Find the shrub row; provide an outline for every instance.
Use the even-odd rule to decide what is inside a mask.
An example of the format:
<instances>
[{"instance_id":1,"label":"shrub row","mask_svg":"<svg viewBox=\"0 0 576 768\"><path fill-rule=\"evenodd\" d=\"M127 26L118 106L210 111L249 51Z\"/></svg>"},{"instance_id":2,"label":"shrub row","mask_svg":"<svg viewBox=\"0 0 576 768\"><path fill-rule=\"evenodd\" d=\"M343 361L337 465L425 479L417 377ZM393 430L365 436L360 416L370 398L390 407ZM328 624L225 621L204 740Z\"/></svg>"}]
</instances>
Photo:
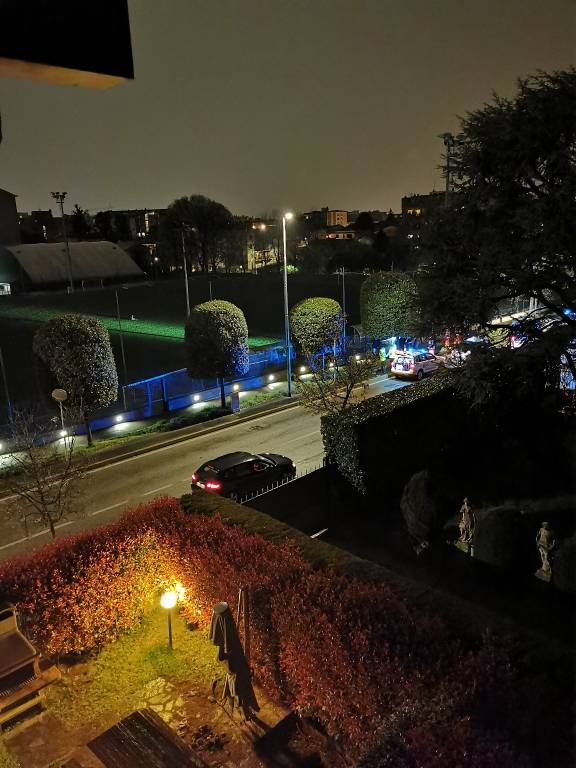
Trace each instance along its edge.
<instances>
[{"instance_id":1,"label":"shrub row","mask_svg":"<svg viewBox=\"0 0 576 768\"><path fill-rule=\"evenodd\" d=\"M525 711L515 692L514 678L506 652L489 636L477 649L465 649L447 635L440 622L412 608L384 582L366 582L310 568L292 540L274 544L237 526L226 525L219 517L185 513L175 499L161 499L128 512L117 523L55 542L36 552L0 565L0 592L23 612L30 637L47 653L80 653L94 649L136 626L158 590L179 580L187 590L181 610L189 620L207 627L214 602L225 600L234 606L240 584L250 588L252 607L252 662L258 679L272 695L280 695L295 708L318 719L330 734L338 737L351 758L368 766L471 766L475 768L523 766L531 763L517 753L505 726L516 728L515 714Z\"/></svg>"}]
</instances>

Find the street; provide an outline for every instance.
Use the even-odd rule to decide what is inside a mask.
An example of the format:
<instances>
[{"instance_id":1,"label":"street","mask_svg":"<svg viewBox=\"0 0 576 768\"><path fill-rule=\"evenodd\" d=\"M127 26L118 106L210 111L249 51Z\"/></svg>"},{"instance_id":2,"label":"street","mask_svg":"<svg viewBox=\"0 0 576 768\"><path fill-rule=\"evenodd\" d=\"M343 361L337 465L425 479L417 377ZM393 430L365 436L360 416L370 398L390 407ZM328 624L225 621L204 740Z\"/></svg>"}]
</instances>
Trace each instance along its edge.
<instances>
[{"instance_id":1,"label":"street","mask_svg":"<svg viewBox=\"0 0 576 768\"><path fill-rule=\"evenodd\" d=\"M195 469L207 460L232 451L275 452L287 455L295 461L299 473L304 473L322 465L323 448L319 427L321 418L299 407L274 414L269 414L248 422L236 424L217 432L197 437L138 456L129 457L89 472L77 504L83 515L60 523L56 526L60 534L73 534L115 520L125 508L162 496L180 496L190 490L190 476ZM18 518L18 499L8 497L0 501L0 559L5 559L40 546L51 540L48 531L40 528L30 529L27 537ZM369 397L407 385L407 382L380 377L370 384Z\"/></svg>"}]
</instances>

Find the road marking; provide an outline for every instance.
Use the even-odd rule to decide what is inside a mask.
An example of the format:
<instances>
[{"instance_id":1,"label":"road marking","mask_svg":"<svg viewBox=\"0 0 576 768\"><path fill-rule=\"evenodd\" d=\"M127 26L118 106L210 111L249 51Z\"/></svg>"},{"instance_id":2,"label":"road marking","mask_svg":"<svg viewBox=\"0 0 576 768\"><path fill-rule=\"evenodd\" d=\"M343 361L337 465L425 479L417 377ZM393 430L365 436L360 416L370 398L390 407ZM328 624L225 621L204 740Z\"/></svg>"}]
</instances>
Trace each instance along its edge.
<instances>
[{"instance_id":1,"label":"road marking","mask_svg":"<svg viewBox=\"0 0 576 768\"><path fill-rule=\"evenodd\" d=\"M320 436L320 432L317 430L313 430L315 431L300 435L295 437L287 440L280 440L281 444L284 445L304 439L308 438L314 435Z\"/></svg>"},{"instance_id":2,"label":"road marking","mask_svg":"<svg viewBox=\"0 0 576 768\"><path fill-rule=\"evenodd\" d=\"M49 529L45 529L30 535L11 542L7 544L0 546L0 550L6 549L34 538L41 536L45 534L50 533ZM54 527L57 529L65 527L71 524L76 521L67 521L65 522L56 524Z\"/></svg>"},{"instance_id":3,"label":"road marking","mask_svg":"<svg viewBox=\"0 0 576 768\"><path fill-rule=\"evenodd\" d=\"M118 507L128 503L128 500L124 500L122 501L114 504L107 507L96 510L89 513L89 516L93 516L110 510Z\"/></svg>"},{"instance_id":4,"label":"road marking","mask_svg":"<svg viewBox=\"0 0 576 768\"><path fill-rule=\"evenodd\" d=\"M174 484L173 483L169 483L171 484L164 485L146 492L142 493L141 496L151 495L152 494L170 487Z\"/></svg>"}]
</instances>

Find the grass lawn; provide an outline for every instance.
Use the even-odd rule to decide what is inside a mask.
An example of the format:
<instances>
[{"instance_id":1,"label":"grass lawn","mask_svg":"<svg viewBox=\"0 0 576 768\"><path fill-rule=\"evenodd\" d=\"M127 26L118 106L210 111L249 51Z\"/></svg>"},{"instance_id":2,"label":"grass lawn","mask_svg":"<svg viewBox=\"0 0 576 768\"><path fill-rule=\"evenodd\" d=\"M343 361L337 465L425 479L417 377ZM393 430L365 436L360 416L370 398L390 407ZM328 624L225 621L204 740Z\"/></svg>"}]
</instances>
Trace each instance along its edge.
<instances>
[{"instance_id":1,"label":"grass lawn","mask_svg":"<svg viewBox=\"0 0 576 768\"><path fill-rule=\"evenodd\" d=\"M168 648L167 618L166 611L159 608L146 617L139 628L103 648L94 660L73 666L63 673L62 682L48 690L45 701L48 709L69 731L97 721L122 718L142 704L142 692L146 684L163 676L173 682L185 682L191 685L209 685L215 677L222 675L222 670L216 659L216 649L209 641L204 631L189 630L179 617L173 617L173 651Z\"/></svg>"},{"instance_id":2,"label":"grass lawn","mask_svg":"<svg viewBox=\"0 0 576 768\"><path fill-rule=\"evenodd\" d=\"M124 334L132 334L146 336L154 336L175 339L184 339L184 325L180 323L163 322L156 320L129 320L123 319L121 323L121 329ZM38 325L60 316L63 310L56 308L31 304L21 304L19 305L0 305L0 318L30 322ZM256 349L277 343L280 339L270 336L254 336L249 338L249 348ZM110 333L119 333L120 328L116 317L101 315L96 315Z\"/></svg>"}]
</instances>

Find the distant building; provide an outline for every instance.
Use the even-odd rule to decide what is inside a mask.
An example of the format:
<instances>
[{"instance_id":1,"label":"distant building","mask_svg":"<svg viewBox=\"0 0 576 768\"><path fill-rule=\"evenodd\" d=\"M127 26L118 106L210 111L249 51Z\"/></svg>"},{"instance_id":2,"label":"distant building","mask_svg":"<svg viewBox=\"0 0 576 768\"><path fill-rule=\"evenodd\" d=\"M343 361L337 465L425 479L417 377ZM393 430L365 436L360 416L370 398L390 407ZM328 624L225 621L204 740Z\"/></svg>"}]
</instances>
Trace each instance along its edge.
<instances>
[{"instance_id":1,"label":"distant building","mask_svg":"<svg viewBox=\"0 0 576 768\"><path fill-rule=\"evenodd\" d=\"M0 244L5 245L12 245L20 243L20 233L16 203L16 195L0 188Z\"/></svg>"},{"instance_id":2,"label":"distant building","mask_svg":"<svg viewBox=\"0 0 576 768\"><path fill-rule=\"evenodd\" d=\"M278 261L281 254L280 234L277 221L272 219L255 218L246 220L246 250L245 269L254 273L260 268L268 266Z\"/></svg>"},{"instance_id":3,"label":"distant building","mask_svg":"<svg viewBox=\"0 0 576 768\"><path fill-rule=\"evenodd\" d=\"M444 205L445 197L445 192L432 192L428 194L415 194L403 197L401 201L401 207L403 220L407 217L421 217L424 219L432 214L436 210Z\"/></svg>"},{"instance_id":4,"label":"distant building","mask_svg":"<svg viewBox=\"0 0 576 768\"><path fill-rule=\"evenodd\" d=\"M331 226L317 232L316 235L317 239L342 240L348 240L355 239L356 235L355 230L347 227L337 225L335 226Z\"/></svg>"},{"instance_id":5,"label":"distant building","mask_svg":"<svg viewBox=\"0 0 576 768\"><path fill-rule=\"evenodd\" d=\"M58 288L65 286L68 281L68 263L65 243L38 243L0 247L0 284L10 285L9 291L38 290L51 287ZM74 280L78 285L83 282L95 284L141 277L143 273L126 252L113 243L101 241L92 242L70 242L70 251L72 274Z\"/></svg>"},{"instance_id":6,"label":"distant building","mask_svg":"<svg viewBox=\"0 0 576 768\"><path fill-rule=\"evenodd\" d=\"M347 227L348 225L348 212L340 210L331 210L327 212L326 219L326 227L332 227L336 226Z\"/></svg>"}]
</instances>

